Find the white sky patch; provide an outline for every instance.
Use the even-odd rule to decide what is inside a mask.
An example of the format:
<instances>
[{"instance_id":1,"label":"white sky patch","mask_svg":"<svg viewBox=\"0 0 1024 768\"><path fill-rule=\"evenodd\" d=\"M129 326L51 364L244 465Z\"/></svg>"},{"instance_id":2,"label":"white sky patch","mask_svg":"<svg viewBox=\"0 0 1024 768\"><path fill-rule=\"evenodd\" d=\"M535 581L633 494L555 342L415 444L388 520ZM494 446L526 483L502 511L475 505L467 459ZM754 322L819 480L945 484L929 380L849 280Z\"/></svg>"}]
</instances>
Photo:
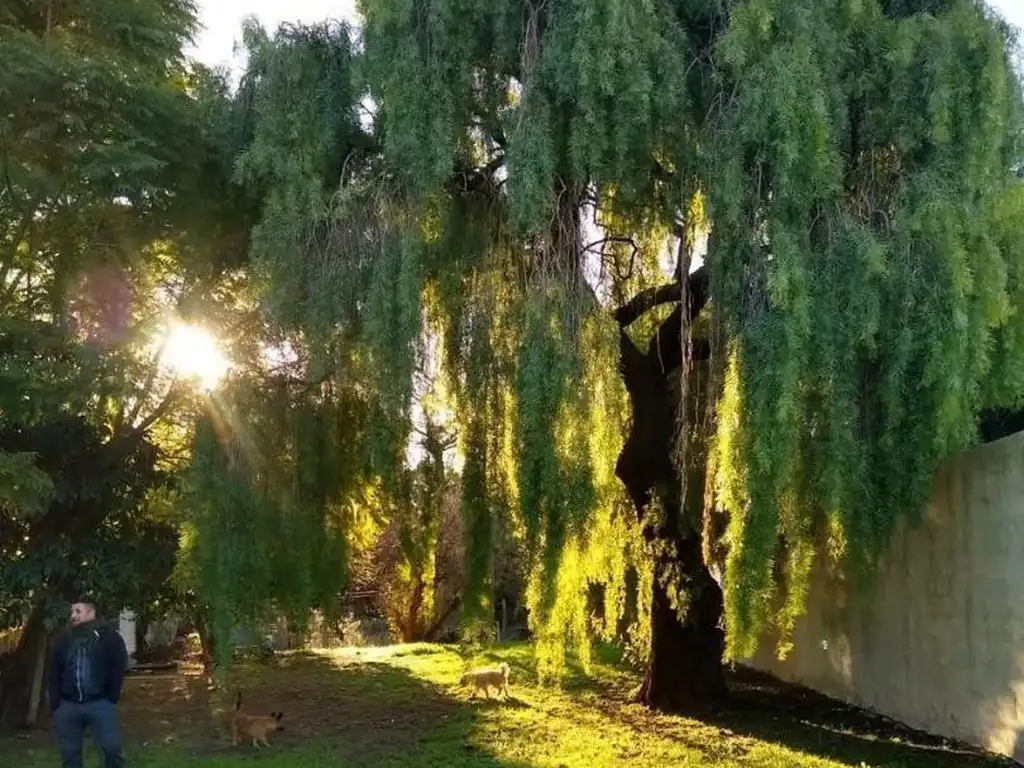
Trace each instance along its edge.
<instances>
[{"instance_id":1,"label":"white sky patch","mask_svg":"<svg viewBox=\"0 0 1024 768\"><path fill-rule=\"evenodd\" d=\"M209 66L217 67L226 66L238 73L244 66L244 57L234 50L241 42L241 31L243 19L254 15L271 33L282 23L317 23L329 20L356 22L358 18L354 0L247 0L243 3L233 3L222 0L199 0L198 5L201 28L194 45L186 50L186 54Z\"/></svg>"}]
</instances>

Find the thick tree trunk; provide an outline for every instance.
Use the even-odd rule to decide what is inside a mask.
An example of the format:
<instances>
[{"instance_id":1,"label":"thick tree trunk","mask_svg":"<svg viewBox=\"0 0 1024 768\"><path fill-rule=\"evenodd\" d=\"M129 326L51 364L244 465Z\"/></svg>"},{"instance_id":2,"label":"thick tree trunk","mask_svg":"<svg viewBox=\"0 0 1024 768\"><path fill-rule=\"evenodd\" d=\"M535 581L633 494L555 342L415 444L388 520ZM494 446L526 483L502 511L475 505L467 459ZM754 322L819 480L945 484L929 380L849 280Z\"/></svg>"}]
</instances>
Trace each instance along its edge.
<instances>
[{"instance_id":1,"label":"thick tree trunk","mask_svg":"<svg viewBox=\"0 0 1024 768\"><path fill-rule=\"evenodd\" d=\"M140 611L136 613L136 618L134 626L136 653L142 652L148 649L146 641L147 628L150 621L149 616L145 613Z\"/></svg>"},{"instance_id":2,"label":"thick tree trunk","mask_svg":"<svg viewBox=\"0 0 1024 768\"><path fill-rule=\"evenodd\" d=\"M28 691L29 700L25 718L25 727L34 727L39 723L42 714L44 698L44 685L46 678L47 657L49 649L48 633L44 633L36 644L33 668Z\"/></svg>"},{"instance_id":3,"label":"thick tree trunk","mask_svg":"<svg viewBox=\"0 0 1024 768\"><path fill-rule=\"evenodd\" d=\"M722 611L722 592L701 560L699 541L694 536L677 542L683 555L671 563L660 562L654 585L651 613L651 649L647 673L638 695L640 701L658 710L696 714L704 711L722 701L727 693L722 664L724 638L719 622ZM681 576L684 583L685 608L681 612L673 603L665 582Z\"/></svg>"},{"instance_id":4,"label":"thick tree trunk","mask_svg":"<svg viewBox=\"0 0 1024 768\"><path fill-rule=\"evenodd\" d=\"M620 369L632 403L632 428L615 467L635 506L655 563L651 624L651 653L647 674L638 698L652 707L666 711L700 713L726 696L722 662L724 639L720 625L723 607L722 592L703 560L696 510L686 510L678 473L672 458L679 401L671 378L680 375L682 312L681 305L662 323L645 352L641 352L626 333L625 327L656 303L678 299L680 292L668 286L638 297L615 314L623 329L620 335ZM699 272L690 277L687 318L692 320L706 300L707 286L705 274ZM705 356L704 350L695 350L695 356Z\"/></svg>"},{"instance_id":5,"label":"thick tree trunk","mask_svg":"<svg viewBox=\"0 0 1024 768\"><path fill-rule=\"evenodd\" d=\"M30 617L16 649L5 657L0 682L0 724L4 729L34 727L44 721L47 711L45 689L50 634L45 625L41 609L36 609Z\"/></svg>"},{"instance_id":6,"label":"thick tree trunk","mask_svg":"<svg viewBox=\"0 0 1024 768\"><path fill-rule=\"evenodd\" d=\"M410 643L419 641L422 637L422 628L421 611L424 600L425 583L421 576L417 576L414 585L402 630L403 642Z\"/></svg>"},{"instance_id":7,"label":"thick tree trunk","mask_svg":"<svg viewBox=\"0 0 1024 768\"><path fill-rule=\"evenodd\" d=\"M982 412L980 419L980 432L982 441L986 443L995 441L1024 430L1024 410L992 409Z\"/></svg>"}]
</instances>

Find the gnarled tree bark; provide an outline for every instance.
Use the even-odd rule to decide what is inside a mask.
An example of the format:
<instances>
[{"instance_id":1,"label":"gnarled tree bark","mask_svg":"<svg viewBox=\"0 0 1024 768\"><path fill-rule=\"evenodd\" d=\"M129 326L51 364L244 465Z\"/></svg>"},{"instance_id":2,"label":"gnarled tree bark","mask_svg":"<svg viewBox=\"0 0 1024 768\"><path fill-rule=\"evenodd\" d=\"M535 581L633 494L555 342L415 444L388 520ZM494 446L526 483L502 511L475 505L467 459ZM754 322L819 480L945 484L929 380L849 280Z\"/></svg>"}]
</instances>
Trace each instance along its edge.
<instances>
[{"instance_id":1,"label":"gnarled tree bark","mask_svg":"<svg viewBox=\"0 0 1024 768\"><path fill-rule=\"evenodd\" d=\"M724 698L727 692L723 670L724 635L720 625L723 608L722 592L703 559L696 510L686 510L679 475L672 458L678 410L682 405L672 381L682 362L683 307L679 303L682 292L677 284L643 292L614 313L620 325L620 368L632 405L632 428L617 462L616 471L631 497L654 561L655 574L651 618L651 653L646 677L638 695L643 703L663 711L700 713ZM677 301L676 309L660 326L644 352L639 349L626 332L626 327L654 306ZM693 321L707 300L709 288L706 271L702 269L690 276L687 294L686 321ZM694 340L693 360L706 360L710 353L708 343Z\"/></svg>"}]
</instances>

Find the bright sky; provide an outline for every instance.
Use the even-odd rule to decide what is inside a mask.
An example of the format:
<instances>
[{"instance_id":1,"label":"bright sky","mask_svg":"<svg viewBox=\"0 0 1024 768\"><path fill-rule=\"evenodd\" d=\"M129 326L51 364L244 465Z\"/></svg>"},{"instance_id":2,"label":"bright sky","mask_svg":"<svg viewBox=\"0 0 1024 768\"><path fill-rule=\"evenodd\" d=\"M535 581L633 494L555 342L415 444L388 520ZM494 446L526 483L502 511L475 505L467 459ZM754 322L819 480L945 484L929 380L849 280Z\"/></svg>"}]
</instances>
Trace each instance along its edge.
<instances>
[{"instance_id":1,"label":"bright sky","mask_svg":"<svg viewBox=\"0 0 1024 768\"><path fill-rule=\"evenodd\" d=\"M241 21L247 16L254 15L269 29L273 30L282 22L318 22L330 19L355 21L356 17L355 0L246 0L236 3L225 0L199 0L200 20L204 28L198 38L196 47L191 53L199 60L209 65L241 64L232 55L234 44L240 40ZM990 5L995 8L1014 25L1024 30L1024 0L989 0Z\"/></svg>"},{"instance_id":2,"label":"bright sky","mask_svg":"<svg viewBox=\"0 0 1024 768\"><path fill-rule=\"evenodd\" d=\"M1024 32L1024 0L990 0L990 5L995 8L1009 21Z\"/></svg>"},{"instance_id":3,"label":"bright sky","mask_svg":"<svg viewBox=\"0 0 1024 768\"><path fill-rule=\"evenodd\" d=\"M236 3L229 0L198 0L200 19L203 28L198 36L195 48L188 53L204 63L212 66L241 64L233 55L233 48L241 39L241 26L243 19L249 16L256 16L265 27L272 31L282 22L295 22L314 23L331 19L352 21L356 19L355 0L244 0Z\"/></svg>"}]
</instances>

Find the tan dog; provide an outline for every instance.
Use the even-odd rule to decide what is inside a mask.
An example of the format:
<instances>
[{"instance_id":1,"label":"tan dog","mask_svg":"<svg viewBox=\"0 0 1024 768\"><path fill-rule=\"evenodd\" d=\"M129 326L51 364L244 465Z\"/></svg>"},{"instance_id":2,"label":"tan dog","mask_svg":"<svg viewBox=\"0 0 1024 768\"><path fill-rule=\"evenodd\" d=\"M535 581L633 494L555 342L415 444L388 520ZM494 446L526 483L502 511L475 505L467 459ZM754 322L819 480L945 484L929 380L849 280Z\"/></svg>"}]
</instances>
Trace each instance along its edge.
<instances>
[{"instance_id":1,"label":"tan dog","mask_svg":"<svg viewBox=\"0 0 1024 768\"><path fill-rule=\"evenodd\" d=\"M284 730L280 722L283 717L283 712L275 713L271 712L269 716L265 715L249 715L241 713L242 697L240 691L236 696L235 710L232 721L232 744L238 746L240 735L250 738L254 747L259 749L261 744L269 747L270 745L266 738L269 733Z\"/></svg>"},{"instance_id":2,"label":"tan dog","mask_svg":"<svg viewBox=\"0 0 1024 768\"><path fill-rule=\"evenodd\" d=\"M492 686L507 698L511 670L507 663L502 662L495 668L480 668L464 673L460 679L460 686L470 685L474 686L469 698L473 698L482 690L487 698L491 699L489 691Z\"/></svg>"}]
</instances>

